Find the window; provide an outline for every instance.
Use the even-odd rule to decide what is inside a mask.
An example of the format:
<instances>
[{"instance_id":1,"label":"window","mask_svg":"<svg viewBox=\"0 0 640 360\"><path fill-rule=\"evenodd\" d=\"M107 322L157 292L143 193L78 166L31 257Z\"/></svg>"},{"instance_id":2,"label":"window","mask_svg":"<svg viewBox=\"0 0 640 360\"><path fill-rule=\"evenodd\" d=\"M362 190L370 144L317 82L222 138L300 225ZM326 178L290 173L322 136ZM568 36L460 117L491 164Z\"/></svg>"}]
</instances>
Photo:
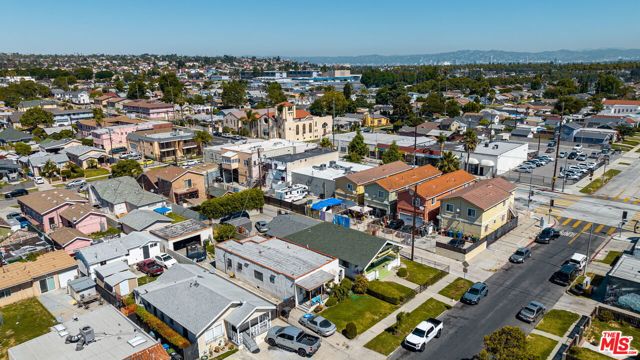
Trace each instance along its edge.
<instances>
[{"instance_id":1,"label":"window","mask_svg":"<svg viewBox=\"0 0 640 360\"><path fill-rule=\"evenodd\" d=\"M449 212L453 213L454 212L454 208L453 204L447 204L445 205L445 209L448 213Z\"/></svg>"},{"instance_id":2,"label":"window","mask_svg":"<svg viewBox=\"0 0 640 360\"><path fill-rule=\"evenodd\" d=\"M421 205L421 199L417 197L415 199L414 197L413 205L416 207L420 207Z\"/></svg>"},{"instance_id":3,"label":"window","mask_svg":"<svg viewBox=\"0 0 640 360\"><path fill-rule=\"evenodd\" d=\"M270 283L273 283L271 284L275 283L275 279L276 277L275 275L271 275L270 278Z\"/></svg>"},{"instance_id":4,"label":"window","mask_svg":"<svg viewBox=\"0 0 640 360\"><path fill-rule=\"evenodd\" d=\"M476 216L476 210L471 208L469 208L467 212L467 216L470 218L475 218Z\"/></svg>"},{"instance_id":5,"label":"window","mask_svg":"<svg viewBox=\"0 0 640 360\"><path fill-rule=\"evenodd\" d=\"M263 281L263 274L261 272L254 270L254 276L257 280L262 281Z\"/></svg>"},{"instance_id":6,"label":"window","mask_svg":"<svg viewBox=\"0 0 640 360\"><path fill-rule=\"evenodd\" d=\"M8 297L12 294L11 293L10 289L4 289L6 290L1 290L0 293L0 299L3 298Z\"/></svg>"},{"instance_id":7,"label":"window","mask_svg":"<svg viewBox=\"0 0 640 360\"><path fill-rule=\"evenodd\" d=\"M238 262L237 265L237 271L240 272L242 271L242 267L243 269L242 263Z\"/></svg>"},{"instance_id":8,"label":"window","mask_svg":"<svg viewBox=\"0 0 640 360\"><path fill-rule=\"evenodd\" d=\"M436 198L435 197L431 199L431 205L435 205L436 201Z\"/></svg>"},{"instance_id":9,"label":"window","mask_svg":"<svg viewBox=\"0 0 640 360\"><path fill-rule=\"evenodd\" d=\"M49 277L39 281L39 282L41 293L45 293L47 292L55 289L55 281L53 277Z\"/></svg>"},{"instance_id":10,"label":"window","mask_svg":"<svg viewBox=\"0 0 640 360\"><path fill-rule=\"evenodd\" d=\"M310 134L313 130L312 129L312 123L309 123L308 126L308 130Z\"/></svg>"},{"instance_id":11,"label":"window","mask_svg":"<svg viewBox=\"0 0 640 360\"><path fill-rule=\"evenodd\" d=\"M351 191L355 190L353 188L353 184L349 183L347 184L347 188L350 192Z\"/></svg>"},{"instance_id":12,"label":"window","mask_svg":"<svg viewBox=\"0 0 640 360\"><path fill-rule=\"evenodd\" d=\"M384 192L380 190L379 189L377 194L378 198L383 198L384 196Z\"/></svg>"},{"instance_id":13,"label":"window","mask_svg":"<svg viewBox=\"0 0 640 360\"><path fill-rule=\"evenodd\" d=\"M157 247L158 245L158 243L150 243L149 246L150 248Z\"/></svg>"},{"instance_id":14,"label":"window","mask_svg":"<svg viewBox=\"0 0 640 360\"><path fill-rule=\"evenodd\" d=\"M245 166L249 166L249 161L248 160L244 160L244 162L243 162Z\"/></svg>"},{"instance_id":15,"label":"window","mask_svg":"<svg viewBox=\"0 0 640 360\"><path fill-rule=\"evenodd\" d=\"M205 334L205 343L209 344L209 343L213 342L219 338L223 336L223 328L222 324L217 324L212 328L206 331Z\"/></svg>"},{"instance_id":16,"label":"window","mask_svg":"<svg viewBox=\"0 0 640 360\"><path fill-rule=\"evenodd\" d=\"M192 181L191 179L188 179L184 180L184 187L187 188L191 188L192 186Z\"/></svg>"},{"instance_id":17,"label":"window","mask_svg":"<svg viewBox=\"0 0 640 360\"><path fill-rule=\"evenodd\" d=\"M300 131L298 123L296 126L296 135L299 135Z\"/></svg>"}]
</instances>

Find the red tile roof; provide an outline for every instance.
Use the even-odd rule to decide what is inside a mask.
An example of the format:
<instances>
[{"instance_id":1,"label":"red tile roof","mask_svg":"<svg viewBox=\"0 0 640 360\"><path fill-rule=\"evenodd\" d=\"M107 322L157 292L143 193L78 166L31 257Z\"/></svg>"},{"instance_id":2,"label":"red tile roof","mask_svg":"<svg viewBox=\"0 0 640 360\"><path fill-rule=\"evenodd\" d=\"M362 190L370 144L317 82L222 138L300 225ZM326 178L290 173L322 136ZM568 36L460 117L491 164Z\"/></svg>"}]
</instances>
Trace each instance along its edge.
<instances>
[{"instance_id":1,"label":"red tile roof","mask_svg":"<svg viewBox=\"0 0 640 360\"><path fill-rule=\"evenodd\" d=\"M606 105L623 105L640 106L640 101L638 100L615 100L611 99L609 100L603 100L603 104Z\"/></svg>"},{"instance_id":2,"label":"red tile roof","mask_svg":"<svg viewBox=\"0 0 640 360\"><path fill-rule=\"evenodd\" d=\"M494 178L480 181L475 184L468 186L442 198L441 200L461 198L483 210L489 209L501 202L508 199L516 188L514 184L502 178Z\"/></svg>"},{"instance_id":3,"label":"red tile roof","mask_svg":"<svg viewBox=\"0 0 640 360\"><path fill-rule=\"evenodd\" d=\"M354 183L358 185L362 185L367 184L391 175L412 169L410 168L412 167L401 161L398 161L355 173L344 176Z\"/></svg>"},{"instance_id":4,"label":"red tile roof","mask_svg":"<svg viewBox=\"0 0 640 360\"><path fill-rule=\"evenodd\" d=\"M430 199L453 189L455 189L467 183L471 183L475 181L475 177L464 170L457 170L434 179L418 185L418 194L426 199Z\"/></svg>"},{"instance_id":5,"label":"red tile roof","mask_svg":"<svg viewBox=\"0 0 640 360\"><path fill-rule=\"evenodd\" d=\"M421 181L441 175L441 171L431 165L426 165L424 166L418 167L398 174L392 175L377 181L378 186L379 185L388 191L394 191Z\"/></svg>"},{"instance_id":6,"label":"red tile roof","mask_svg":"<svg viewBox=\"0 0 640 360\"><path fill-rule=\"evenodd\" d=\"M311 115L308 111L304 110L298 110L297 108L294 118L297 119L305 118Z\"/></svg>"}]
</instances>

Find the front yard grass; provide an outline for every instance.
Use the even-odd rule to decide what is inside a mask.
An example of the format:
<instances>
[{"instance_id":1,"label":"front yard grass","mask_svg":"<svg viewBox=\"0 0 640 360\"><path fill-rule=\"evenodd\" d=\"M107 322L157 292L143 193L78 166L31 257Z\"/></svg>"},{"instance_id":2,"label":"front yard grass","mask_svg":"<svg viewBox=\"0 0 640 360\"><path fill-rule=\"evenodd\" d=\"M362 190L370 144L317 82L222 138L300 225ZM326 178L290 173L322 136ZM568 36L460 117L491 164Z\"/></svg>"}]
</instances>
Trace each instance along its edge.
<instances>
[{"instance_id":1,"label":"front yard grass","mask_svg":"<svg viewBox=\"0 0 640 360\"><path fill-rule=\"evenodd\" d=\"M369 283L367 291L368 294L375 297L393 304L398 305L407 301L415 296L415 291L407 287L392 281L381 281L377 280Z\"/></svg>"},{"instance_id":2,"label":"front yard grass","mask_svg":"<svg viewBox=\"0 0 640 360\"><path fill-rule=\"evenodd\" d=\"M626 152L632 149L634 147L632 146L620 143L616 143L611 145L611 149L615 150L619 150L623 152Z\"/></svg>"},{"instance_id":3,"label":"front yard grass","mask_svg":"<svg viewBox=\"0 0 640 360\"><path fill-rule=\"evenodd\" d=\"M461 299L464 294L473 284L473 282L469 280L461 278L456 279L440 291L439 294L457 301Z\"/></svg>"},{"instance_id":4,"label":"front yard grass","mask_svg":"<svg viewBox=\"0 0 640 360\"><path fill-rule=\"evenodd\" d=\"M540 335L532 334L527 337L527 342L528 348L530 353L540 360L546 360L549 356L557 344L557 341L548 338Z\"/></svg>"},{"instance_id":5,"label":"front yard grass","mask_svg":"<svg viewBox=\"0 0 640 360\"><path fill-rule=\"evenodd\" d=\"M357 328L358 334L364 332L379 321L387 316L395 310L396 306L368 295L360 295L354 294L334 306L330 307L322 312L322 316L331 321L336 325L338 331L342 331L348 322L354 322Z\"/></svg>"},{"instance_id":6,"label":"front yard grass","mask_svg":"<svg viewBox=\"0 0 640 360\"><path fill-rule=\"evenodd\" d=\"M56 320L42 304L35 298L31 298L1 307L0 312L2 314L4 322L0 327L0 359L4 360L8 358L7 352L8 348L18 345L41 335L48 333L50 327L56 324Z\"/></svg>"},{"instance_id":7,"label":"front yard grass","mask_svg":"<svg viewBox=\"0 0 640 360\"><path fill-rule=\"evenodd\" d=\"M407 275L406 280L419 285L432 285L447 275L447 273L441 270L431 267L406 259L402 259L402 263L407 269Z\"/></svg>"},{"instance_id":8,"label":"front yard grass","mask_svg":"<svg viewBox=\"0 0 640 360\"><path fill-rule=\"evenodd\" d=\"M109 175L110 173L108 169L102 168L92 168L90 169L86 169L84 170L84 174L85 178L90 178L100 176Z\"/></svg>"},{"instance_id":9,"label":"front yard grass","mask_svg":"<svg viewBox=\"0 0 640 360\"><path fill-rule=\"evenodd\" d=\"M613 266L617 260L622 254L622 252L620 251L609 251L605 257L604 259L598 261L600 262Z\"/></svg>"},{"instance_id":10,"label":"front yard grass","mask_svg":"<svg viewBox=\"0 0 640 360\"><path fill-rule=\"evenodd\" d=\"M594 193L610 180L621 172L621 170L613 169L608 169L604 175L605 180L603 184L601 175L586 186L579 191L587 194L592 194Z\"/></svg>"},{"instance_id":11,"label":"front yard grass","mask_svg":"<svg viewBox=\"0 0 640 360\"><path fill-rule=\"evenodd\" d=\"M574 346L569 349L569 354L575 358L582 360L608 360L612 359L612 358L600 353L591 350L583 347Z\"/></svg>"},{"instance_id":12,"label":"front yard grass","mask_svg":"<svg viewBox=\"0 0 640 360\"><path fill-rule=\"evenodd\" d=\"M89 234L89 236L93 239L100 239L104 237L110 236L114 236L119 234L123 231L117 228L110 227L105 231L101 232L97 232Z\"/></svg>"},{"instance_id":13,"label":"front yard grass","mask_svg":"<svg viewBox=\"0 0 640 360\"><path fill-rule=\"evenodd\" d=\"M564 310L553 309L546 313L541 321L536 328L536 329L555 335L562 337L569 329L571 325L579 319L580 315Z\"/></svg>"},{"instance_id":14,"label":"front yard grass","mask_svg":"<svg viewBox=\"0 0 640 360\"><path fill-rule=\"evenodd\" d=\"M146 284L150 283L156 280L157 280L158 276L150 276L146 275L139 278L138 279L138 286L142 286Z\"/></svg>"},{"instance_id":15,"label":"front yard grass","mask_svg":"<svg viewBox=\"0 0 640 360\"><path fill-rule=\"evenodd\" d=\"M181 222L187 220L187 218L183 216L173 212L171 212L164 215L174 220L173 221L173 223L176 223Z\"/></svg>"},{"instance_id":16,"label":"front yard grass","mask_svg":"<svg viewBox=\"0 0 640 360\"><path fill-rule=\"evenodd\" d=\"M451 307L435 299L430 298L407 315L397 327L395 334L392 328L387 329L368 342L365 347L385 355L389 355L401 344L403 340L420 322L430 318L435 318Z\"/></svg>"}]
</instances>

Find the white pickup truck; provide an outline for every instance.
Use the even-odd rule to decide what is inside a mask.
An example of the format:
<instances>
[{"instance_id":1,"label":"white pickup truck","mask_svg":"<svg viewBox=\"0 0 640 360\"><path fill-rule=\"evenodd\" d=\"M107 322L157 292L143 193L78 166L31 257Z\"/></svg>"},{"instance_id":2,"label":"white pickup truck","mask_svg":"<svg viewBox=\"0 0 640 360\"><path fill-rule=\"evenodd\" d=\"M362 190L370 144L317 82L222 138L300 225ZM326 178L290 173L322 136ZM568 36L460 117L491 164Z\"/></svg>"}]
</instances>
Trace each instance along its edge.
<instances>
[{"instance_id":1,"label":"white pickup truck","mask_svg":"<svg viewBox=\"0 0 640 360\"><path fill-rule=\"evenodd\" d=\"M569 259L568 263L575 264L580 271L584 270L585 266L587 263L588 259L586 255L578 253L574 253L570 259Z\"/></svg>"},{"instance_id":2,"label":"white pickup truck","mask_svg":"<svg viewBox=\"0 0 640 360\"><path fill-rule=\"evenodd\" d=\"M436 319L429 319L420 323L416 327L404 340L404 344L407 348L419 351L424 351L426 344L434 338L440 338L443 327L443 322Z\"/></svg>"}]
</instances>

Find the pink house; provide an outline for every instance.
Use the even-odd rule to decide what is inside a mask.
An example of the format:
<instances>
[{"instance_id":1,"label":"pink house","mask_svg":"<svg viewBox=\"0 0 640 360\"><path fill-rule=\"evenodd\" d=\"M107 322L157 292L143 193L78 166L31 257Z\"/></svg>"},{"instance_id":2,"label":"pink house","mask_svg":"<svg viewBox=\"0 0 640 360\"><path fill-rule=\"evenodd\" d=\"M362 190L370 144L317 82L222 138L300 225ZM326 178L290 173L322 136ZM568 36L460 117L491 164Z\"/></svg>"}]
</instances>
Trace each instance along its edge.
<instances>
[{"instance_id":1,"label":"pink house","mask_svg":"<svg viewBox=\"0 0 640 360\"><path fill-rule=\"evenodd\" d=\"M50 235L51 239L55 242L57 248L61 249L66 251L69 255L74 256L76 251L85 247L90 246L92 241L89 237L77 230L73 228L62 227L53 231Z\"/></svg>"},{"instance_id":2,"label":"pink house","mask_svg":"<svg viewBox=\"0 0 640 360\"><path fill-rule=\"evenodd\" d=\"M68 207L63 211L60 214L62 225L66 227L73 228L84 234L90 234L95 232L99 232L107 230L107 219L105 214L99 211L90 205L85 203L75 204Z\"/></svg>"},{"instance_id":3,"label":"pink house","mask_svg":"<svg viewBox=\"0 0 640 360\"><path fill-rule=\"evenodd\" d=\"M116 125L93 130L91 134L94 146L103 149L108 152L112 149L123 148L128 148L127 139L127 134L137 131L146 130L151 130L157 128L170 127L171 123L156 121L149 121L140 123L130 124Z\"/></svg>"},{"instance_id":4,"label":"pink house","mask_svg":"<svg viewBox=\"0 0 640 360\"><path fill-rule=\"evenodd\" d=\"M64 189L54 189L45 191L32 193L17 199L19 205L23 214L35 225L47 233L51 232L54 229L62 226L62 222L60 214L69 207L76 204L88 203L88 200L80 195L76 192Z\"/></svg>"}]
</instances>

